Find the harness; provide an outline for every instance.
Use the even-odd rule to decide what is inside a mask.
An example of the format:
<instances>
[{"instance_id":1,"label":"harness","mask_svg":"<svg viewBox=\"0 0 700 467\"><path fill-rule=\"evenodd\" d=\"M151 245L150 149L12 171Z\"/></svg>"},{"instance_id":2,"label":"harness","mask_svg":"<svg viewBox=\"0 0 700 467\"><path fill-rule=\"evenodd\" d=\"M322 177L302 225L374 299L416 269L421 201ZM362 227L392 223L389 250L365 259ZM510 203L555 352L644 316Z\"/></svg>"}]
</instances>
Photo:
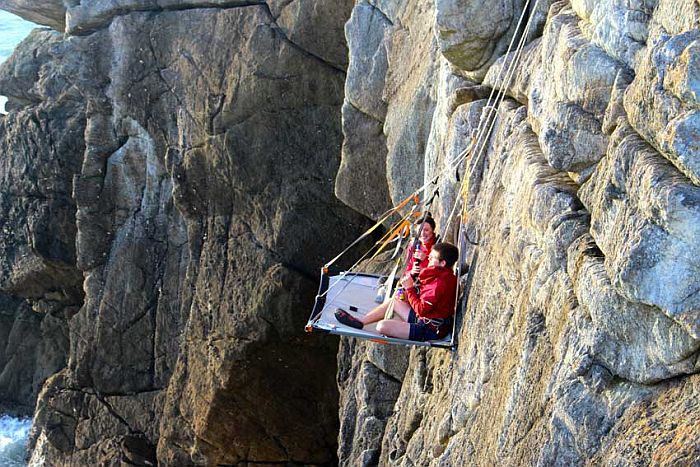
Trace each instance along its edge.
<instances>
[{"instance_id":1,"label":"harness","mask_svg":"<svg viewBox=\"0 0 700 467\"><path fill-rule=\"evenodd\" d=\"M416 322L419 322L429 328L439 336L442 335L446 335L449 330L446 325L450 322L451 318L447 318L433 319L415 316L417 318Z\"/></svg>"}]
</instances>

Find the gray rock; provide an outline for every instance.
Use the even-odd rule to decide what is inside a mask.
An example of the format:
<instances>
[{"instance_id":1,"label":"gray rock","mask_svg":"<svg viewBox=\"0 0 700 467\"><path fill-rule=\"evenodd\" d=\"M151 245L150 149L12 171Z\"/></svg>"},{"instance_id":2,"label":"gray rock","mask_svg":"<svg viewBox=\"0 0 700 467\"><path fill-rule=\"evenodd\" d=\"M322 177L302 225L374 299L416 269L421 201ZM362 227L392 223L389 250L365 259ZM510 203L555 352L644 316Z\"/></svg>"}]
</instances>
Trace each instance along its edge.
<instances>
[{"instance_id":1,"label":"gray rock","mask_svg":"<svg viewBox=\"0 0 700 467\"><path fill-rule=\"evenodd\" d=\"M602 129L605 134L610 135L618 126L627 124L627 115L624 108L624 94L627 88L632 81L634 77L623 70L619 71L612 88L609 102L604 116Z\"/></svg>"},{"instance_id":2,"label":"gray rock","mask_svg":"<svg viewBox=\"0 0 700 467\"><path fill-rule=\"evenodd\" d=\"M407 2L405 2L394 0L368 0L368 3L380 11L387 19L391 24L399 24L404 11L406 10Z\"/></svg>"},{"instance_id":3,"label":"gray rock","mask_svg":"<svg viewBox=\"0 0 700 467\"><path fill-rule=\"evenodd\" d=\"M383 122L385 118L387 105L383 98L383 92L388 64L387 59L387 37L391 32L392 25L380 11L368 3L360 2L353 8L351 16L345 26L345 33L349 47L352 52L349 58L348 74L345 83L345 99L358 110L375 120ZM346 137L352 137L349 133Z\"/></svg>"},{"instance_id":4,"label":"gray rock","mask_svg":"<svg viewBox=\"0 0 700 467\"><path fill-rule=\"evenodd\" d=\"M696 274L698 254L694 240L699 233L698 202L700 193L697 187L690 183L669 163L635 134L628 126L620 126L613 135L607 157L599 165L596 172L581 189L581 199L591 213L591 234L605 255L605 266L613 285L629 300L659 307L666 314L684 327L688 333L696 339L700 336Z\"/></svg>"},{"instance_id":5,"label":"gray rock","mask_svg":"<svg viewBox=\"0 0 700 467\"><path fill-rule=\"evenodd\" d=\"M539 38L526 45L520 53L514 51L499 58L489 69L483 80L483 84L511 97L524 105L528 105L528 97L535 73L541 66L542 60L541 39ZM494 98L498 95L494 93Z\"/></svg>"},{"instance_id":6,"label":"gray rock","mask_svg":"<svg viewBox=\"0 0 700 467\"><path fill-rule=\"evenodd\" d=\"M607 0L600 2L591 2L587 0L572 0L571 7L582 20L581 29L584 35L594 44L602 48L609 55L623 62L632 69L636 69L647 42L649 31L649 24L653 10L658 2L657 0L639 0L632 2L624 0Z\"/></svg>"},{"instance_id":7,"label":"gray rock","mask_svg":"<svg viewBox=\"0 0 700 467\"><path fill-rule=\"evenodd\" d=\"M33 438L33 457L61 464L106 464L140 460L180 465L270 461L328 463L336 459L335 446L337 399L334 377L334 340L298 338L316 288L317 267L367 226L366 221L333 197L333 178L338 168L341 139L340 110L344 77L336 47L306 51L288 38L264 5L241 8L206 8L167 12L133 12L116 16L111 10L90 27L110 27L51 45L52 54L66 53L66 60L51 62L66 78L75 118L58 117L60 125L81 124L77 145L61 153L75 156L74 173L61 173L62 193L70 200L72 236L60 231L54 240L70 244L73 277L83 282L85 304L70 322L70 365L47 382L39 402ZM26 85L13 84L16 105L35 105L50 67L33 65L17 75L27 77ZM321 21L319 29L340 30L342 21L296 10L300 21ZM284 20L300 43L312 43L319 38L302 26L295 29L293 14ZM14 291L35 298L32 276L12 282ZM47 56L41 47L27 45L22 60ZM20 271L30 270L15 261L8 265ZM56 282L60 277L52 269L45 274ZM309 393L318 394L310 407Z\"/></svg>"},{"instance_id":8,"label":"gray rock","mask_svg":"<svg viewBox=\"0 0 700 467\"><path fill-rule=\"evenodd\" d=\"M82 304L82 276L76 267L75 236L75 204L71 196L71 180L80 171L85 116L73 78L75 59L70 59L58 33L36 30L21 44L19 50L0 67L0 93L9 96L9 114L0 118L0 178L3 187L0 191L0 211L3 221L0 230L0 355L0 403L23 406L26 415L34 406L44 380L65 366L69 350L68 321Z\"/></svg>"},{"instance_id":9,"label":"gray rock","mask_svg":"<svg viewBox=\"0 0 700 467\"><path fill-rule=\"evenodd\" d=\"M700 102L698 98L697 67L696 53L700 43L700 32L697 28L674 36L659 33L654 35L654 39L642 60L634 80L625 93L624 104L630 123L643 138L656 148L680 170L696 184L700 184L700 165L696 156L699 149L697 141L700 130Z\"/></svg>"},{"instance_id":10,"label":"gray rock","mask_svg":"<svg viewBox=\"0 0 700 467\"><path fill-rule=\"evenodd\" d=\"M700 13L697 9L696 5L691 1L685 0L644 0L644 5L655 7L654 13L651 22L651 27L650 36L655 36L657 32L662 32L666 34L675 35L690 31L697 28L700 20ZM657 27L660 31L654 32Z\"/></svg>"},{"instance_id":11,"label":"gray rock","mask_svg":"<svg viewBox=\"0 0 700 467\"><path fill-rule=\"evenodd\" d=\"M507 47L523 8L523 2L500 2L489 8L481 8L478 4L453 0L437 0L436 5L436 25L438 41L441 52L451 63L461 70L470 71L469 77L475 79L481 78L492 60L505 51Z\"/></svg>"},{"instance_id":12,"label":"gray rock","mask_svg":"<svg viewBox=\"0 0 700 467\"><path fill-rule=\"evenodd\" d=\"M437 183L428 187L425 195L430 198L437 189L439 194L430 210L434 216L443 220L437 228L443 239L448 240L454 237L461 212L458 200L459 181L464 177L465 162L476 153L476 130L482 115L482 106L468 106L472 101L484 99L488 94L488 89L482 86L478 86L454 74L447 61L443 59L441 65L439 90L431 131L426 150L426 179L430 180L438 176ZM473 150L469 153L465 153L471 145Z\"/></svg>"},{"instance_id":13,"label":"gray rock","mask_svg":"<svg viewBox=\"0 0 700 467\"><path fill-rule=\"evenodd\" d=\"M541 40L534 38L508 85L497 85L495 77L513 61L513 55L498 59L488 73L487 84L501 87L526 107L506 98L485 120L494 123L481 154L468 160L460 187L452 177L443 187L450 197L464 190L464 224L461 229L475 244L466 248L470 269L464 308L459 319L456 352L413 350L379 446L375 442L380 427L368 408L359 412L354 404L359 386L341 384L343 439L354 440L339 451L340 463L377 463L381 465L636 465L671 462L692 464L700 457L695 440L698 340L693 330L698 321L692 310L694 257L695 187L629 128L628 113L637 111L642 137L659 137L652 125L665 111L677 116L676 109L659 100L661 86L640 75L646 54L664 34L696 33L696 2L650 2L558 2L552 5ZM426 174L438 172L445 159L463 151L481 118L486 96L459 86L455 67L433 72L435 108L425 164ZM679 94L685 106L692 102L693 48L689 42L669 55L673 65L663 67L664 92ZM367 360L340 353L341 375L359 374ZM469 22L493 12L481 10L470 16L455 10L455 21ZM635 89L651 105L637 108L629 95ZM439 201L438 224L444 223L448 209ZM395 25L403 11L385 7ZM400 66L389 57L387 77ZM365 427L371 436L360 439L357 427ZM412 106L388 99L390 114L393 105ZM686 299L686 308L668 311ZM392 184L400 178L389 173Z\"/></svg>"},{"instance_id":14,"label":"gray rock","mask_svg":"<svg viewBox=\"0 0 700 467\"><path fill-rule=\"evenodd\" d=\"M359 111L346 100L343 106L343 128L344 138L341 151L342 159L336 178L335 193L338 198L354 209L372 218L377 219L392 206L387 185L386 164L386 138L382 131L383 125L381 121L374 120L366 114Z\"/></svg>"},{"instance_id":15,"label":"gray rock","mask_svg":"<svg viewBox=\"0 0 700 467\"><path fill-rule=\"evenodd\" d=\"M377 465L381 451L380 447L387 421L394 410L394 404L401 388L400 382L406 370L408 348L380 345L343 338L339 350L338 384L341 392L340 405L340 429L338 439L339 446L338 453L341 465Z\"/></svg>"},{"instance_id":16,"label":"gray rock","mask_svg":"<svg viewBox=\"0 0 700 467\"><path fill-rule=\"evenodd\" d=\"M253 1L243 0L121 0L117 2L109 0L70 0L66 15L66 32L75 35L82 35L91 33L108 26L114 18L124 15L130 12L174 10L201 8L209 8L244 7L251 4L264 5L264 0Z\"/></svg>"},{"instance_id":17,"label":"gray rock","mask_svg":"<svg viewBox=\"0 0 700 467\"><path fill-rule=\"evenodd\" d=\"M268 4L276 22L288 39L305 51L342 70L346 69L348 65L348 49L343 33L343 25L351 13L353 2L349 1L332 2L323 0L307 1L269 0Z\"/></svg>"},{"instance_id":18,"label":"gray rock","mask_svg":"<svg viewBox=\"0 0 700 467\"><path fill-rule=\"evenodd\" d=\"M10 409L25 416L31 414L39 392L45 380L54 373L65 366L68 347L67 317L61 314L63 309L59 308L51 314L34 312L26 301L2 294L0 301L2 308L0 312L0 397L4 411Z\"/></svg>"},{"instance_id":19,"label":"gray rock","mask_svg":"<svg viewBox=\"0 0 700 467\"><path fill-rule=\"evenodd\" d=\"M7 11L23 18L28 21L50 27L58 31L63 31L65 28L65 19L67 4L65 0L53 0L38 2L30 0L0 0L0 9Z\"/></svg>"},{"instance_id":20,"label":"gray rock","mask_svg":"<svg viewBox=\"0 0 700 467\"><path fill-rule=\"evenodd\" d=\"M601 118L609 100L611 87L615 77L622 65L606 54L604 50L589 42L580 31L578 17L569 9L563 9L551 17L545 29L541 43L542 63L542 73L553 78L547 86L560 102L574 103L597 118ZM540 87L545 87L545 83L539 83Z\"/></svg>"},{"instance_id":21,"label":"gray rock","mask_svg":"<svg viewBox=\"0 0 700 467\"><path fill-rule=\"evenodd\" d=\"M684 464L695 462L700 456L700 452L695 444L687 442L689 437L693 437L697 427L697 405L693 402L698 396L698 376L683 378L677 383L665 385L662 391L654 397L645 398L630 407L622 416L618 424L610 432L605 443L595 456L590 459L591 464L619 465L642 464ZM659 433L663 433L663 439L659 439Z\"/></svg>"},{"instance_id":22,"label":"gray rock","mask_svg":"<svg viewBox=\"0 0 700 467\"><path fill-rule=\"evenodd\" d=\"M439 54L437 45L430 23L425 21L425 17L432 17L434 11L432 3L423 0L406 5L402 12L399 23L392 32L389 42L389 55L388 60L390 64L382 97L389 103L384 126L384 133L387 139L387 178L390 196L393 203L399 202L424 184L424 157L435 105L435 91L432 79L439 69Z\"/></svg>"},{"instance_id":23,"label":"gray rock","mask_svg":"<svg viewBox=\"0 0 700 467\"><path fill-rule=\"evenodd\" d=\"M581 173L598 162L605 153L608 142L607 136L602 132L601 125L611 94L615 78L621 70L621 65L601 49L587 41L579 30L577 17L570 9L563 9L549 19L541 44L542 66L533 77L529 92L530 122L538 134L540 144L550 164L560 170Z\"/></svg>"},{"instance_id":24,"label":"gray rock","mask_svg":"<svg viewBox=\"0 0 700 467\"><path fill-rule=\"evenodd\" d=\"M423 185L424 171L423 159L435 104L431 78L438 66L438 53L430 26L423 18L433 14L432 3L421 1L400 6L393 5L398 16L390 21L375 7L363 2L357 3L346 29L350 46L350 63L346 85L346 102L343 129L346 140L343 147L343 165L336 182L336 193L347 204L374 218L389 207L386 203L385 189L393 203L397 203ZM384 12L388 9L391 2L382 2ZM385 68L391 63L396 64L388 74ZM382 124L383 136L378 132ZM366 170L371 170L368 178Z\"/></svg>"},{"instance_id":25,"label":"gray rock","mask_svg":"<svg viewBox=\"0 0 700 467\"><path fill-rule=\"evenodd\" d=\"M437 0L436 5L436 33L441 52L455 67L464 72L469 79L482 80L489 67L500 55L509 50L515 51L518 47L520 36L513 37L517 30L524 31L529 18L529 25L524 43L539 35L539 31L545 21L548 10L553 1L528 2L520 1L494 3L485 8L476 3L459 0ZM528 11L522 14L525 7Z\"/></svg>"},{"instance_id":26,"label":"gray rock","mask_svg":"<svg viewBox=\"0 0 700 467\"><path fill-rule=\"evenodd\" d=\"M386 159L386 140L383 129L387 106L383 96L387 63L387 38L391 31L391 23L379 10L368 3L360 2L353 8L351 17L345 26L345 32L351 52L345 86L345 101L343 105L343 144L341 152L341 164L336 177L335 193L338 198L356 210L376 219L391 206L387 184Z\"/></svg>"},{"instance_id":27,"label":"gray rock","mask_svg":"<svg viewBox=\"0 0 700 467\"><path fill-rule=\"evenodd\" d=\"M570 247L568 271L571 275L578 302L589 315L593 326L591 340L591 355L613 374L629 381L648 384L680 375L697 372L697 360L695 353L700 346L700 342L692 337L678 324L657 308L628 301L612 287L603 264L604 259L591 238L586 234Z\"/></svg>"}]
</instances>

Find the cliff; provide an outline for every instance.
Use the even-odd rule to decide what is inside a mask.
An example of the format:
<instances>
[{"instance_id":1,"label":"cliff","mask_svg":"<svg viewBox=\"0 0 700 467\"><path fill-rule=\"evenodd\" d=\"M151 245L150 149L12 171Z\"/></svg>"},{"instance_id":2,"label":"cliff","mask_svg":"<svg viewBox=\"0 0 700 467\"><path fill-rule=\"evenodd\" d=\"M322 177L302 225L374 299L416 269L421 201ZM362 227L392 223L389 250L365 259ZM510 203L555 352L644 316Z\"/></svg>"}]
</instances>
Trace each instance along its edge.
<instances>
[{"instance_id":1,"label":"cliff","mask_svg":"<svg viewBox=\"0 0 700 467\"><path fill-rule=\"evenodd\" d=\"M27 208L21 211L3 202L3 215L17 250L2 255L10 277L1 290L14 300L46 300L54 291L78 285L78 305L68 321L70 348L58 353L49 348L36 350L43 365L52 358L68 359L53 367L38 399L34 422L32 462L54 465L82 465L157 462L168 465L262 462L332 463L336 460L337 392L335 381L335 341L302 339L303 325L315 292L318 267L330 249L350 241L368 225L365 219L340 203L332 194L342 140L340 118L347 51L341 30L351 7L306 3L196 2L162 5L145 2L121 6L95 3L71 6L65 13L68 35L37 30L2 68L1 87L13 110L3 120L3 173L7 198ZM19 309L16 322L29 312L37 332L49 325L58 303L40 323L41 315ZM26 245L27 259L21 262L21 245Z\"/></svg>"},{"instance_id":2,"label":"cliff","mask_svg":"<svg viewBox=\"0 0 700 467\"><path fill-rule=\"evenodd\" d=\"M386 349L371 343L343 341L340 352L341 421L340 456L343 465L687 465L700 460L697 438L698 397L698 236L700 228L698 58L700 6L694 1L509 2L427 1L359 1L346 28L351 55L343 110L345 142L338 187L357 184L362 171L341 168L367 166L375 153L373 145L357 151L356 137L383 147L387 195L395 201L440 173L439 224L448 223L458 185L467 189L462 245L469 270L458 328L456 351ZM469 147L474 134L485 135L484 151L472 149L460 170L464 185L447 166ZM372 215L360 198L341 189L338 195L349 204ZM369 73L353 73L353 63L381 63ZM357 122L359 113L384 131L380 134ZM490 88L505 92L504 99L487 101ZM419 180L400 172L409 168ZM371 48L364 37L376 38ZM512 48L507 45L518 29ZM377 49L387 58L379 62ZM455 228L447 236L457 240Z\"/></svg>"},{"instance_id":3,"label":"cliff","mask_svg":"<svg viewBox=\"0 0 700 467\"><path fill-rule=\"evenodd\" d=\"M697 239L700 227L699 69L700 5L693 0L472 2L464 0L254 1L230 0L26 1L0 0L0 7L60 31L36 30L0 69L0 93L9 97L10 114L0 118L0 208L4 224L0 237L0 336L3 347L0 397L27 406L36 399L31 462L48 465L200 465L266 463L369 465L609 465L688 464L698 461L698 353L700 335ZM385 346L352 340L302 335L316 287L318 267L367 227L369 221L438 173L440 195L433 211L446 238L461 242L467 272L454 352ZM466 216L451 217L461 187L466 189ZM452 162L471 147L470 155L455 168Z\"/></svg>"}]
</instances>

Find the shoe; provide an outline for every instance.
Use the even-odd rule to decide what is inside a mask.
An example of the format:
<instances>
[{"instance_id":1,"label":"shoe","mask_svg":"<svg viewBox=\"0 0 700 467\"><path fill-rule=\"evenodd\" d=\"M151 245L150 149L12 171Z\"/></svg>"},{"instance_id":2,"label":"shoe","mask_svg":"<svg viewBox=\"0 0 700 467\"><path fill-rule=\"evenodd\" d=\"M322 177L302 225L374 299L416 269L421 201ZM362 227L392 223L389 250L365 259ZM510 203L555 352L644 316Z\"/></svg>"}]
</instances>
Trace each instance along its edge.
<instances>
[{"instance_id":1,"label":"shoe","mask_svg":"<svg viewBox=\"0 0 700 467\"><path fill-rule=\"evenodd\" d=\"M336 319L341 323L356 329L362 329L364 325L362 322L352 316L346 311L340 308L337 308L335 314Z\"/></svg>"}]
</instances>

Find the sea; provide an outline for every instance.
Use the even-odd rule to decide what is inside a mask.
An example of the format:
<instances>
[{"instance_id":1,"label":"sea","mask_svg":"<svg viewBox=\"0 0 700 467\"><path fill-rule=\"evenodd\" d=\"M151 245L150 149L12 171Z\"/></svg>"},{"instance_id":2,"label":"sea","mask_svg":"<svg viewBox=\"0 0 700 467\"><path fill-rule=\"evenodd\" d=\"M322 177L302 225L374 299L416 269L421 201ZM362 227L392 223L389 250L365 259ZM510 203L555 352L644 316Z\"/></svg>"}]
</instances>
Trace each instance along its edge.
<instances>
[{"instance_id":1,"label":"sea","mask_svg":"<svg viewBox=\"0 0 700 467\"><path fill-rule=\"evenodd\" d=\"M21 467L26 466L26 449L28 436L32 420L15 418L8 415L0 415L0 466L7 467ZM36 25L4 11L0 11L0 64L9 58L17 44L23 40ZM0 96L0 113L5 113L5 104L6 100L5 96Z\"/></svg>"},{"instance_id":2,"label":"sea","mask_svg":"<svg viewBox=\"0 0 700 467\"><path fill-rule=\"evenodd\" d=\"M19 419L3 414L0 418L0 466L7 467L23 467L27 465L26 460L26 454L27 442L31 423L31 419Z\"/></svg>"},{"instance_id":3,"label":"sea","mask_svg":"<svg viewBox=\"0 0 700 467\"><path fill-rule=\"evenodd\" d=\"M11 54L16 45L23 40L36 25L4 11L0 11L0 63L4 62ZM4 96L0 96L0 112L5 113L5 105L6 99Z\"/></svg>"}]
</instances>

